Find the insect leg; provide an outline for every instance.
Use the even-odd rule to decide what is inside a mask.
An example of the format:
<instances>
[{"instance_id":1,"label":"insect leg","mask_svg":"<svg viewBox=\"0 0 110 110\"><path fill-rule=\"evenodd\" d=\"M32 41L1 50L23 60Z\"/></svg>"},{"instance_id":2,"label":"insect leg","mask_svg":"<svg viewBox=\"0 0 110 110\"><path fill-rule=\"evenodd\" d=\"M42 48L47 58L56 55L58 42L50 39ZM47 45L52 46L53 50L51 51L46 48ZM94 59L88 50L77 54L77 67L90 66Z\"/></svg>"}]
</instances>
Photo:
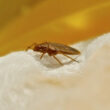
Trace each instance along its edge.
<instances>
[{"instance_id":1,"label":"insect leg","mask_svg":"<svg viewBox=\"0 0 110 110\"><path fill-rule=\"evenodd\" d=\"M63 54L63 55L67 57L73 61L80 63L78 61L74 59L67 55Z\"/></svg>"},{"instance_id":2,"label":"insect leg","mask_svg":"<svg viewBox=\"0 0 110 110\"><path fill-rule=\"evenodd\" d=\"M53 55L54 58L62 65L63 65L57 57Z\"/></svg>"},{"instance_id":3,"label":"insect leg","mask_svg":"<svg viewBox=\"0 0 110 110\"><path fill-rule=\"evenodd\" d=\"M34 43L32 44L26 48L26 51L32 47L38 44Z\"/></svg>"},{"instance_id":4,"label":"insect leg","mask_svg":"<svg viewBox=\"0 0 110 110\"><path fill-rule=\"evenodd\" d=\"M42 58L43 57L45 53L43 53L40 57L41 60Z\"/></svg>"}]
</instances>

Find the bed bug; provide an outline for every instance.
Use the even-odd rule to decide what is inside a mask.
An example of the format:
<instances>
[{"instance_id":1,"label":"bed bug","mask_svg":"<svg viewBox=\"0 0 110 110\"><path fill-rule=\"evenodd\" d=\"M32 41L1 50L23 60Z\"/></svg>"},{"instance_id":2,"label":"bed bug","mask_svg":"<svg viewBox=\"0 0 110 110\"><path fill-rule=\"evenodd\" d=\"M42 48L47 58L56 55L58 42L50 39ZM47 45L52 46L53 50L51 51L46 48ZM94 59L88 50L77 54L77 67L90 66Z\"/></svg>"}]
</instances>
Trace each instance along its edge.
<instances>
[{"instance_id":1,"label":"bed bug","mask_svg":"<svg viewBox=\"0 0 110 110\"><path fill-rule=\"evenodd\" d=\"M45 54L48 53L49 56L53 56L61 65L63 65L59 59L54 55L58 54L61 54L67 57L73 61L79 62L67 55L79 55L80 53L81 52L76 49L66 45L58 43L49 42L45 42L43 43L38 44L34 43L27 48L26 50L30 49L31 48L35 51L41 52L42 54L40 57L41 60Z\"/></svg>"}]
</instances>

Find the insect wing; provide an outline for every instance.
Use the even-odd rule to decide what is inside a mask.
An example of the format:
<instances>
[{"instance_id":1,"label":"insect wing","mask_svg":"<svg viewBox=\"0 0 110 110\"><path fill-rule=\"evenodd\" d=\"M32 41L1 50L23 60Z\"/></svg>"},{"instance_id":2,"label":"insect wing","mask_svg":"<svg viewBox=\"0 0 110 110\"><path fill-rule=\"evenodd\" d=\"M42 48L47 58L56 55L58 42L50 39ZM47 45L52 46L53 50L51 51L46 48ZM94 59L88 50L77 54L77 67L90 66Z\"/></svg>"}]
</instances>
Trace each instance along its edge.
<instances>
[{"instance_id":1,"label":"insect wing","mask_svg":"<svg viewBox=\"0 0 110 110\"><path fill-rule=\"evenodd\" d=\"M80 54L80 53L77 49L67 46L63 44L53 43L49 43L49 47L50 47L56 50L57 52L58 50L58 53L70 54L74 54L75 55Z\"/></svg>"}]
</instances>

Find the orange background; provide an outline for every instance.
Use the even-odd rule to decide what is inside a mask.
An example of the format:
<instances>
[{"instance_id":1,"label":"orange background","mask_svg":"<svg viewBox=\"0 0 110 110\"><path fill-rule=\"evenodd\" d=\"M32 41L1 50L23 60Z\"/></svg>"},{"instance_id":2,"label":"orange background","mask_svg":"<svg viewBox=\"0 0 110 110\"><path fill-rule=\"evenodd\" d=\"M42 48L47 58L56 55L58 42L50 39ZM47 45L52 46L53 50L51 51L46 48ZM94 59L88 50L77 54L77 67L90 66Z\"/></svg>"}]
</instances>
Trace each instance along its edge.
<instances>
[{"instance_id":1,"label":"orange background","mask_svg":"<svg viewBox=\"0 0 110 110\"><path fill-rule=\"evenodd\" d=\"M46 41L56 42L61 43L70 44L83 40L90 38L92 38L105 33L110 32L110 0L0 0L0 14L1 12L0 21L0 54L1 56L10 52L18 50L23 50L28 46L34 42L40 43Z\"/></svg>"}]
</instances>

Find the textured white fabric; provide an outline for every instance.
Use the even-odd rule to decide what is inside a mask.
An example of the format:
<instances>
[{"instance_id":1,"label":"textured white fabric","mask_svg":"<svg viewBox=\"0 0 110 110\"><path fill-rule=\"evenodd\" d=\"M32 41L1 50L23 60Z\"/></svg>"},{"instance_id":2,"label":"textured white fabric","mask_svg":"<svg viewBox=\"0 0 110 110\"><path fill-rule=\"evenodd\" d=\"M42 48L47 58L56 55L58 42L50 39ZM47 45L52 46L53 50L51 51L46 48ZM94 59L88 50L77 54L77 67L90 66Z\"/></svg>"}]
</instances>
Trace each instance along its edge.
<instances>
[{"instance_id":1,"label":"textured white fabric","mask_svg":"<svg viewBox=\"0 0 110 110\"><path fill-rule=\"evenodd\" d=\"M32 50L27 51L22 51L14 52L0 58L0 110L43 110L42 107L44 106L46 110L64 110L62 101L58 103L54 106L54 101L58 99L58 100L62 99L66 96L67 100L71 96L71 92L68 92L64 90L66 89L59 91L55 92L51 92L51 95L46 89L56 91L61 86L57 87L57 81L52 79L54 78L61 78L65 76L67 77L70 75L74 75L74 77L77 75L81 75L82 77L83 73L81 70L82 70L85 64L85 63L91 56L93 54L106 43L110 43L110 34L105 34L93 40L90 40L85 42L81 42L71 46L81 51L81 55L77 57L78 56L70 56L74 58L78 57L77 58L77 60L81 63L74 62L70 62L70 59L69 59L62 55L57 55L57 58L65 65L61 66L53 57L46 55L40 61L40 56L41 54L37 52L33 52ZM47 78L49 78L48 83L49 85L49 81L53 83L54 87L56 85L55 89L50 83L49 88L47 87L47 82L45 82L46 77ZM50 103L50 108L48 107L46 108L46 102ZM56 97L55 94L60 94ZM64 95L60 95L63 93L64 91ZM67 109L69 110L73 110L73 108L71 109ZM43 80L44 82L42 82L42 78ZM44 92L43 95L42 92L42 91ZM42 95L40 96L39 94L42 94ZM67 110L66 107L65 110ZM40 88L43 87L42 89ZM46 91L45 95L44 94Z\"/></svg>"}]
</instances>

